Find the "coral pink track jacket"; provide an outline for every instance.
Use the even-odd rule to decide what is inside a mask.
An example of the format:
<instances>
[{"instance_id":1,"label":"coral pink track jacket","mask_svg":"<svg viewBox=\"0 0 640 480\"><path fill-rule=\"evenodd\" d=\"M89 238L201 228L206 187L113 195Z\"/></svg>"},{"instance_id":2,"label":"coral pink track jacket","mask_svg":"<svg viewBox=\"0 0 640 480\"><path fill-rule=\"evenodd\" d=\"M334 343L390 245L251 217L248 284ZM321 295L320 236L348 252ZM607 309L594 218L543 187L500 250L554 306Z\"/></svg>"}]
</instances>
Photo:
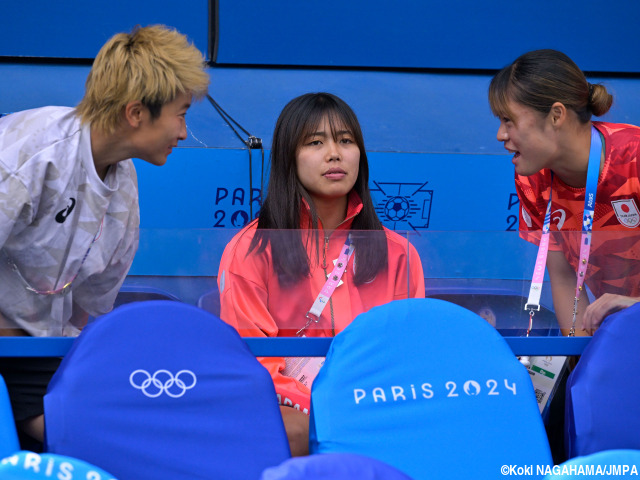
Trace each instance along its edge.
<instances>
[{"instance_id":1,"label":"coral pink track jacket","mask_svg":"<svg viewBox=\"0 0 640 480\"><path fill-rule=\"evenodd\" d=\"M331 273L355 217L363 209L359 196L352 191L349 198L346 220L328 236L319 225L319 253L314 240L307 243L310 262L310 277L290 287L281 287L273 267L270 245L259 255L256 249L249 253L249 247L256 231L257 221L250 223L229 242L222 256L218 278L221 303L221 318L239 331L242 336L292 336L307 323L306 316L326 281L326 274ZM421 262L416 250L406 238L385 228L388 254L388 267L380 272L371 283L355 285L353 279L357 251L349 260L340 285L335 289L318 322L303 331L305 336L330 337L341 331L359 314L373 307L398 299L425 296L424 276ZM295 379L284 375L285 359L281 357L258 358L272 376L280 403L308 413L311 390ZM311 225L310 213L307 206L303 211L301 225Z\"/></svg>"}]
</instances>

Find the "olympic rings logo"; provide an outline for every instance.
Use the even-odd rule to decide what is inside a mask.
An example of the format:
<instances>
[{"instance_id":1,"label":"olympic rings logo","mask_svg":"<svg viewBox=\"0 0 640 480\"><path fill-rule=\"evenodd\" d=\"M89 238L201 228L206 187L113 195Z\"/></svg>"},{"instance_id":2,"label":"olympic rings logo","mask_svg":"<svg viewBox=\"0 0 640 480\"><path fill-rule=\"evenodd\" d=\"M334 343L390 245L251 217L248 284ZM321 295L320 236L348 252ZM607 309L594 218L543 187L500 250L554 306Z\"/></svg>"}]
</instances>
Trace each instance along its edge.
<instances>
[{"instance_id":1,"label":"olympic rings logo","mask_svg":"<svg viewBox=\"0 0 640 480\"><path fill-rule=\"evenodd\" d=\"M182 397L188 390L193 388L196 384L196 376L191 370L181 370L174 376L170 371L162 369L157 371L152 375L144 369L139 369L132 372L129 379L132 386L137 389L141 390L144 395L150 398L154 398L159 397L162 393L166 393L169 397L176 398ZM189 382L188 386L186 382Z\"/></svg>"}]
</instances>

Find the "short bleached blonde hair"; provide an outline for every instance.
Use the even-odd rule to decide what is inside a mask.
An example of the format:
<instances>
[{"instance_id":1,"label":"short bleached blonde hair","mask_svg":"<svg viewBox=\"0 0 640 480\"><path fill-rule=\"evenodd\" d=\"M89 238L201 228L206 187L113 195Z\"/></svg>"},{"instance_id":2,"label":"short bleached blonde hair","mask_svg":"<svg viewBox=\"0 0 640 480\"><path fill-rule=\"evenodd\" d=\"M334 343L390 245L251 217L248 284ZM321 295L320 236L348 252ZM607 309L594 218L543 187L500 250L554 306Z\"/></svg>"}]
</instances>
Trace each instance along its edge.
<instances>
[{"instance_id":1,"label":"short bleached blonde hair","mask_svg":"<svg viewBox=\"0 0 640 480\"><path fill-rule=\"evenodd\" d=\"M174 100L179 94L190 93L196 98L201 98L206 95L209 83L209 76L205 70L206 64L202 54L185 36L174 29L161 25L154 25L146 27L137 27L130 33L120 33L113 36L101 49L96 57L86 82L85 96L77 106L77 111L83 123L88 123L103 132L109 134L114 132L121 120L124 107L131 101L141 101L150 111L152 118L156 118L160 115L162 106Z\"/></svg>"}]
</instances>

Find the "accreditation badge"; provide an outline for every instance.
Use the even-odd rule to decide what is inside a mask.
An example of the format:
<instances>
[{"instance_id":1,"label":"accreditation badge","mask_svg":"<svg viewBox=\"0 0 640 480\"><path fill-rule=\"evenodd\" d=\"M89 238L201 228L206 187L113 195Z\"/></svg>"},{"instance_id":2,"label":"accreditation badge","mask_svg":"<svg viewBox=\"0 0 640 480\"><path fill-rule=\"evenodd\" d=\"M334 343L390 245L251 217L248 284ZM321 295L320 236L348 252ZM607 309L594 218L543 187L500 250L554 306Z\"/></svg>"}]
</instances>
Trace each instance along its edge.
<instances>
[{"instance_id":1,"label":"accreditation badge","mask_svg":"<svg viewBox=\"0 0 640 480\"><path fill-rule=\"evenodd\" d=\"M567 356L532 356L529 358L530 364L527 368L531 378L540 412L544 416L556 390L560 379L567 362Z\"/></svg>"},{"instance_id":2,"label":"accreditation badge","mask_svg":"<svg viewBox=\"0 0 640 480\"><path fill-rule=\"evenodd\" d=\"M314 379L316 377L325 361L325 357L285 357L286 366L282 372L283 375L296 379L306 387L310 389Z\"/></svg>"}]
</instances>

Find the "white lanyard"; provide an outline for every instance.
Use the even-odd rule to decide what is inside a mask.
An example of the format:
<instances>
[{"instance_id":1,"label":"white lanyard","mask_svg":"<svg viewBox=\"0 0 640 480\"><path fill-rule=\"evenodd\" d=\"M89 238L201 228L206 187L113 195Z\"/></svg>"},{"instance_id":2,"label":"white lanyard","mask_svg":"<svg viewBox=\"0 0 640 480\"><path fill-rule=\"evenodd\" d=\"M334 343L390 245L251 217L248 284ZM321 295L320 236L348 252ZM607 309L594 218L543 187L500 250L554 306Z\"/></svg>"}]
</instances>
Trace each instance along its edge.
<instances>
[{"instance_id":1,"label":"white lanyard","mask_svg":"<svg viewBox=\"0 0 640 480\"><path fill-rule=\"evenodd\" d=\"M354 250L354 246L351 239L351 234L349 234L332 271L309 311L304 315L308 322L296 333L297 337L301 335L303 331L307 329L311 323L318 323L322 312L334 291L337 287L343 274L347 267L348 262Z\"/></svg>"},{"instance_id":2,"label":"white lanyard","mask_svg":"<svg viewBox=\"0 0 640 480\"><path fill-rule=\"evenodd\" d=\"M569 336L574 336L578 300L583 287L589 257L591 242L591 235L593 222L602 147L602 143L599 132L592 125L591 132L591 141L587 176L580 248L580 253L573 313L573 321ZM552 191L551 187L543 226L542 235L535 264L533 276L528 299L524 309L529 311L530 315L527 337L531 331L534 313L540 310L539 304L544 277L545 267L549 244L549 235L552 198ZM553 173L551 179L553 180Z\"/></svg>"}]
</instances>

